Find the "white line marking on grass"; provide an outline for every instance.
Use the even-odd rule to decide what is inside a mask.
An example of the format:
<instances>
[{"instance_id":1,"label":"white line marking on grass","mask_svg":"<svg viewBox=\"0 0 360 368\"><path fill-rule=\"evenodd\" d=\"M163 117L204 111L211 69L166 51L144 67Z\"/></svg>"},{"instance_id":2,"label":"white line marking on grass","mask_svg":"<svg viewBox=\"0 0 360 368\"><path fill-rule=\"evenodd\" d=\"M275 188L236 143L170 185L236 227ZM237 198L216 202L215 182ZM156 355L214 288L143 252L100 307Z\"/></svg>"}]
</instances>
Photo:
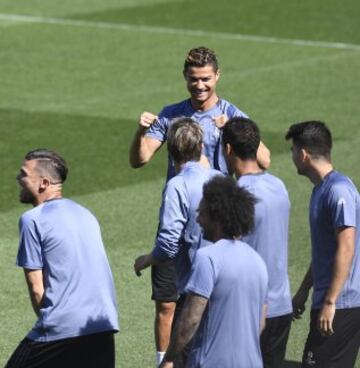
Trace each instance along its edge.
<instances>
[{"instance_id":1,"label":"white line marking on grass","mask_svg":"<svg viewBox=\"0 0 360 368\"><path fill-rule=\"evenodd\" d=\"M120 23L111 23L59 18L52 18L36 16L12 14L6 14L0 13L0 21L10 21L18 23L31 23L83 27L120 30L135 32L156 33L161 34L180 35L196 37L211 37L219 39L247 41L264 43L285 44L299 46L319 47L335 49L343 49L360 50L360 45L344 43L305 40L291 39L241 34L220 32L215 32L200 30L180 29L163 27L140 25Z\"/></svg>"},{"instance_id":2,"label":"white line marking on grass","mask_svg":"<svg viewBox=\"0 0 360 368\"><path fill-rule=\"evenodd\" d=\"M334 54L323 56L307 58L299 60L286 62L284 63L279 63L271 65L257 67L253 68L249 68L239 72L234 70L226 72L226 77L229 77L230 74L234 74L243 77L247 77L252 74L256 74L264 72L283 71L286 69L291 69L301 67L306 67L313 64L320 62L329 61L334 61L336 60L354 56L357 56L358 54L352 51L348 51L346 52L336 53Z\"/></svg>"}]
</instances>

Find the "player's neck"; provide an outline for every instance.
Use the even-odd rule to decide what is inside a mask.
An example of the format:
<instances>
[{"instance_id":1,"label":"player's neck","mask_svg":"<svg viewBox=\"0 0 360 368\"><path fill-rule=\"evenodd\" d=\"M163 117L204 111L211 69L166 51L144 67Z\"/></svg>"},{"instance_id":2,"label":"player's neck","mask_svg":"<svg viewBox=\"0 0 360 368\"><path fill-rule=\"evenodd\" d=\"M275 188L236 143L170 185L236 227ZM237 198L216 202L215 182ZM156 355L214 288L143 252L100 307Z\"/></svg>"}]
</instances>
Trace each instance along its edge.
<instances>
[{"instance_id":1,"label":"player's neck","mask_svg":"<svg viewBox=\"0 0 360 368\"><path fill-rule=\"evenodd\" d=\"M190 98L190 101L192 106L194 110L199 111L206 111L212 108L218 103L219 99L217 95L215 94L208 99L209 100L203 101L199 101L193 98Z\"/></svg>"},{"instance_id":2,"label":"player's neck","mask_svg":"<svg viewBox=\"0 0 360 368\"><path fill-rule=\"evenodd\" d=\"M315 162L312 167L312 169L308 176L311 182L315 185L317 185L322 182L327 175L332 171L334 170L333 166L330 162L326 161L322 161L320 162Z\"/></svg>"},{"instance_id":3,"label":"player's neck","mask_svg":"<svg viewBox=\"0 0 360 368\"><path fill-rule=\"evenodd\" d=\"M50 187L45 191L41 193L37 196L36 201L34 205L35 206L39 205L47 201L58 199L62 198L62 191L60 185L56 185L55 187L50 189Z\"/></svg>"},{"instance_id":4,"label":"player's neck","mask_svg":"<svg viewBox=\"0 0 360 368\"><path fill-rule=\"evenodd\" d=\"M259 163L255 160L244 160L238 159L235 161L235 165L234 169L236 177L239 178L244 175L254 174L258 174L263 172L263 171L258 164Z\"/></svg>"}]
</instances>

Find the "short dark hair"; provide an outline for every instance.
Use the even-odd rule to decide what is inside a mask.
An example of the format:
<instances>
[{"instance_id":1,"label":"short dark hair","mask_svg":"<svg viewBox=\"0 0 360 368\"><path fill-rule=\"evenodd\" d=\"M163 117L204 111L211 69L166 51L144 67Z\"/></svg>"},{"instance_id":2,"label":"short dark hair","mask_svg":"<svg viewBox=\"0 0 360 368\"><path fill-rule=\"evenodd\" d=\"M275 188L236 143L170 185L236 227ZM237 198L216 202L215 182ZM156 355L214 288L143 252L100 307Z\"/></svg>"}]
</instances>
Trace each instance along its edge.
<instances>
[{"instance_id":1,"label":"short dark hair","mask_svg":"<svg viewBox=\"0 0 360 368\"><path fill-rule=\"evenodd\" d=\"M218 223L221 227L222 231L226 238L232 238L246 235L251 232L254 226L254 207L256 200L252 194L245 189L238 186L233 178L228 176L216 176L203 185L203 197L210 219Z\"/></svg>"},{"instance_id":2,"label":"short dark hair","mask_svg":"<svg viewBox=\"0 0 360 368\"><path fill-rule=\"evenodd\" d=\"M46 172L51 177L54 182L62 183L66 180L68 172L68 168L66 162L60 155L53 151L48 149L36 149L26 153L25 160L37 160L37 168L39 171Z\"/></svg>"},{"instance_id":3,"label":"short dark hair","mask_svg":"<svg viewBox=\"0 0 360 368\"><path fill-rule=\"evenodd\" d=\"M211 65L216 73L219 69L218 65L218 61L216 55L214 51L206 47L201 46L196 48L191 49L187 54L184 64L184 68L183 72L185 73L190 67L203 67L207 65Z\"/></svg>"},{"instance_id":4,"label":"short dark hair","mask_svg":"<svg viewBox=\"0 0 360 368\"><path fill-rule=\"evenodd\" d=\"M167 137L167 143L168 151L176 163L184 163L190 161L199 161L201 156L202 150L203 135L201 126L195 121L187 117L181 117L175 119L171 122Z\"/></svg>"},{"instance_id":5,"label":"short dark hair","mask_svg":"<svg viewBox=\"0 0 360 368\"><path fill-rule=\"evenodd\" d=\"M255 122L247 118L241 117L233 117L227 122L223 128L223 145L230 144L234 151L238 157L244 160L255 160L257 156L257 152L260 142L260 134L259 129Z\"/></svg>"},{"instance_id":6,"label":"short dark hair","mask_svg":"<svg viewBox=\"0 0 360 368\"><path fill-rule=\"evenodd\" d=\"M324 157L330 159L331 152L332 146L332 136L330 131L326 124L320 121L314 121L308 121L297 123L291 125L285 137L287 140L292 139L295 146L306 150L315 157Z\"/></svg>"}]
</instances>

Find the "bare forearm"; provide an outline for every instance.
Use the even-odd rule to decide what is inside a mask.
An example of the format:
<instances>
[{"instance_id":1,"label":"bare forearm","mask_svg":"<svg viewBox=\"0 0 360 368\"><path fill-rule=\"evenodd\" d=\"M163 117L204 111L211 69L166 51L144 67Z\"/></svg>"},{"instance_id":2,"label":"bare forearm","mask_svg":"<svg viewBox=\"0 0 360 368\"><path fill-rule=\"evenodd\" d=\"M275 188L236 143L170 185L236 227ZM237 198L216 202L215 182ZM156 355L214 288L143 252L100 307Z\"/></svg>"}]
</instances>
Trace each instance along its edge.
<instances>
[{"instance_id":1,"label":"bare forearm","mask_svg":"<svg viewBox=\"0 0 360 368\"><path fill-rule=\"evenodd\" d=\"M199 325L199 321L187 320L185 324L178 324L178 328L175 329L175 338L171 340L171 341L166 354L166 361L175 361L177 356L183 351L185 347L190 341L194 335Z\"/></svg>"},{"instance_id":2,"label":"bare forearm","mask_svg":"<svg viewBox=\"0 0 360 368\"><path fill-rule=\"evenodd\" d=\"M34 291L30 291L29 289L29 293L31 301L32 306L35 313L38 317L40 314L40 309L41 307L44 294L44 290Z\"/></svg>"},{"instance_id":3,"label":"bare forearm","mask_svg":"<svg viewBox=\"0 0 360 368\"><path fill-rule=\"evenodd\" d=\"M332 278L330 286L327 292L325 300L326 302L335 304L336 300L342 289L344 284L348 278L354 254L354 248L352 244L351 245L352 240L350 238L348 243L344 242L338 245L338 247L335 258Z\"/></svg>"},{"instance_id":4,"label":"bare forearm","mask_svg":"<svg viewBox=\"0 0 360 368\"><path fill-rule=\"evenodd\" d=\"M304 277L302 282L299 288L299 290L301 290L304 292L309 292L313 285L312 267L311 263L310 265L307 272Z\"/></svg>"},{"instance_id":5,"label":"bare forearm","mask_svg":"<svg viewBox=\"0 0 360 368\"><path fill-rule=\"evenodd\" d=\"M305 310L305 305L309 295L310 290L313 285L312 269L312 265L310 263L310 265L299 288L294 296L292 300L293 310L293 320L299 319L304 312Z\"/></svg>"},{"instance_id":6,"label":"bare forearm","mask_svg":"<svg viewBox=\"0 0 360 368\"><path fill-rule=\"evenodd\" d=\"M25 277L27 284L30 298L33 309L36 315L39 316L42 303L44 295L44 286L43 275L42 270L30 270L24 269Z\"/></svg>"},{"instance_id":7,"label":"bare forearm","mask_svg":"<svg viewBox=\"0 0 360 368\"><path fill-rule=\"evenodd\" d=\"M164 359L166 361L174 361L178 355L182 352L184 348L190 341L196 332L197 330L207 303L207 299L199 296L193 295L188 295L185 303L184 308L178 321L175 327L175 332L169 346Z\"/></svg>"},{"instance_id":8,"label":"bare forearm","mask_svg":"<svg viewBox=\"0 0 360 368\"><path fill-rule=\"evenodd\" d=\"M142 166L149 160L147 152L147 148L145 140L145 136L146 128L140 127L139 127L134 136L130 149L130 153L129 158L130 164L133 168L137 168Z\"/></svg>"},{"instance_id":9,"label":"bare forearm","mask_svg":"<svg viewBox=\"0 0 360 368\"><path fill-rule=\"evenodd\" d=\"M326 294L324 302L318 318L318 329L323 336L331 336L334 332L334 328L333 323L336 312L336 301L349 274L355 250L355 228L351 227L345 227L336 230L336 234L337 248L334 260L333 272L331 282Z\"/></svg>"}]
</instances>

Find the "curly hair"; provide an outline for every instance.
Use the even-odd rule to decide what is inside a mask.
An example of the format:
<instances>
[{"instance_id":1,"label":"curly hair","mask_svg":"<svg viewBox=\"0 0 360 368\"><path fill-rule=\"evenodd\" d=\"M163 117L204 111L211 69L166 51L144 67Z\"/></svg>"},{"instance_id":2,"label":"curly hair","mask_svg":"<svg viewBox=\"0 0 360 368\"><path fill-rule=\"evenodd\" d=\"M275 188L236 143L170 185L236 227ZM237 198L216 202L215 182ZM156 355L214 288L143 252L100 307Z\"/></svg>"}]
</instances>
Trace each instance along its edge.
<instances>
[{"instance_id":1,"label":"curly hair","mask_svg":"<svg viewBox=\"0 0 360 368\"><path fill-rule=\"evenodd\" d=\"M66 180L68 172L68 168L66 162L60 155L53 151L48 149L36 149L27 153L24 160L37 160L37 168L40 172L44 172L51 176L54 182L62 183Z\"/></svg>"},{"instance_id":2,"label":"curly hair","mask_svg":"<svg viewBox=\"0 0 360 368\"><path fill-rule=\"evenodd\" d=\"M236 181L231 177L216 176L205 184L203 188L203 200L209 216L212 221L219 223L223 233L226 238L232 238L246 235L252 231L254 226L254 208L256 200L252 194L245 189L237 186Z\"/></svg>"},{"instance_id":3,"label":"curly hair","mask_svg":"<svg viewBox=\"0 0 360 368\"><path fill-rule=\"evenodd\" d=\"M203 67L207 65L211 65L216 73L219 69L218 65L218 61L216 55L214 51L208 48L202 46L195 48L191 49L187 54L184 64L184 73L191 67Z\"/></svg>"}]
</instances>

